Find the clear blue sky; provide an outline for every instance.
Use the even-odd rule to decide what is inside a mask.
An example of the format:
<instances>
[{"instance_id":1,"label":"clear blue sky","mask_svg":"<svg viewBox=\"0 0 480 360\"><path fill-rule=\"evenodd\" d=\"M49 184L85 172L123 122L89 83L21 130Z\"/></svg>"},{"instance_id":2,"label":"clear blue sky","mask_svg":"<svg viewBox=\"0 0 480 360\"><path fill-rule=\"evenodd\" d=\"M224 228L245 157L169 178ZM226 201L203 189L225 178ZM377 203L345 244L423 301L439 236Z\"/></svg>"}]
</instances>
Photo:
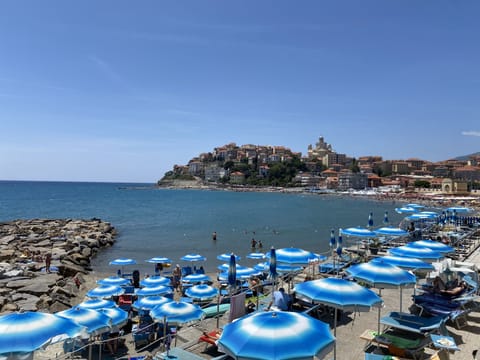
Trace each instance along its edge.
<instances>
[{"instance_id":1,"label":"clear blue sky","mask_svg":"<svg viewBox=\"0 0 480 360\"><path fill-rule=\"evenodd\" d=\"M414 157L436 161L480 151L480 2L476 0L354 1L152 1L67 1L7 0L0 3L0 179L155 182L176 164L185 164L193 157L227 143L269 145L283 145L302 153L321 136L338 152L352 156L381 155L386 159L403 159Z\"/></svg>"}]
</instances>

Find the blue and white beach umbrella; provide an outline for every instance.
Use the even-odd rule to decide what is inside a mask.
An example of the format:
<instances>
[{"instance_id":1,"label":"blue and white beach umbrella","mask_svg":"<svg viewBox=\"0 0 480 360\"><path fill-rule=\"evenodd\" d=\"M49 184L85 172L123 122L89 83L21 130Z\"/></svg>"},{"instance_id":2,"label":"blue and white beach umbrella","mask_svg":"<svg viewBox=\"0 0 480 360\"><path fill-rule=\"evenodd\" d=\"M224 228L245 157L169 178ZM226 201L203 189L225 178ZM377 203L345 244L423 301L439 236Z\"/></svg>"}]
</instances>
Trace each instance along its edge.
<instances>
[{"instance_id":1,"label":"blue and white beach umbrella","mask_svg":"<svg viewBox=\"0 0 480 360\"><path fill-rule=\"evenodd\" d=\"M376 235L374 231L365 228L359 227L349 227L351 228L341 229L341 233L344 235L355 237L375 237Z\"/></svg>"},{"instance_id":2,"label":"blue and white beach umbrella","mask_svg":"<svg viewBox=\"0 0 480 360\"><path fill-rule=\"evenodd\" d=\"M465 207L451 207L444 209L448 212L450 212L465 213L471 212L475 211L471 208Z\"/></svg>"},{"instance_id":3,"label":"blue and white beach umbrella","mask_svg":"<svg viewBox=\"0 0 480 360\"><path fill-rule=\"evenodd\" d=\"M330 237L330 241L329 244L331 249L335 249L334 248L336 244L335 232L334 229L331 229Z\"/></svg>"},{"instance_id":4,"label":"blue and white beach umbrella","mask_svg":"<svg viewBox=\"0 0 480 360\"><path fill-rule=\"evenodd\" d=\"M151 276L140 281L140 285L146 287L150 287L159 285L170 286L171 282L169 278L162 276Z\"/></svg>"},{"instance_id":5,"label":"blue and white beach umbrella","mask_svg":"<svg viewBox=\"0 0 480 360\"><path fill-rule=\"evenodd\" d=\"M87 332L91 335L97 335L110 330L111 325L111 321L110 317L103 313L98 310L88 309L77 307L66 310L55 313L57 314L55 315L72 320L81 325L87 327Z\"/></svg>"},{"instance_id":6,"label":"blue and white beach umbrella","mask_svg":"<svg viewBox=\"0 0 480 360\"><path fill-rule=\"evenodd\" d=\"M437 241L436 241L429 239L423 239L425 240L420 240L408 243L406 246L419 248L417 247L424 247L440 253L451 253L455 252L455 248Z\"/></svg>"},{"instance_id":7,"label":"blue and white beach umbrella","mask_svg":"<svg viewBox=\"0 0 480 360\"><path fill-rule=\"evenodd\" d=\"M206 261L206 257L203 256L198 254L188 254L181 257L181 260L186 261L193 262L202 261Z\"/></svg>"},{"instance_id":8,"label":"blue and white beach umbrella","mask_svg":"<svg viewBox=\"0 0 480 360\"><path fill-rule=\"evenodd\" d=\"M224 262L229 262L230 260L231 254L228 254L224 253L217 256L217 259ZM233 255L235 256L235 260L238 261L242 258L241 257L237 255Z\"/></svg>"},{"instance_id":9,"label":"blue and white beach umbrella","mask_svg":"<svg viewBox=\"0 0 480 360\"><path fill-rule=\"evenodd\" d=\"M80 337L88 337L85 327L71 320L50 313L34 312L16 312L0 316L0 354L8 356L14 353L30 353L49 345L71 338Z\"/></svg>"},{"instance_id":10,"label":"blue and white beach umbrella","mask_svg":"<svg viewBox=\"0 0 480 360\"><path fill-rule=\"evenodd\" d=\"M114 307L116 304L115 302L111 300L107 300L99 298L95 298L97 299L90 299L80 303L77 306L82 308L98 310L98 309Z\"/></svg>"},{"instance_id":11,"label":"blue and white beach umbrella","mask_svg":"<svg viewBox=\"0 0 480 360\"><path fill-rule=\"evenodd\" d=\"M405 207L395 208L395 211L400 214L413 213L418 212L418 209L413 207L403 206Z\"/></svg>"},{"instance_id":12,"label":"blue and white beach umbrella","mask_svg":"<svg viewBox=\"0 0 480 360\"><path fill-rule=\"evenodd\" d=\"M113 307L111 308L106 308L98 310L99 311L109 317L111 322L111 326L121 327L127 324L129 317L129 313L126 311L118 307Z\"/></svg>"},{"instance_id":13,"label":"blue and white beach umbrella","mask_svg":"<svg viewBox=\"0 0 480 360\"><path fill-rule=\"evenodd\" d=\"M171 264L172 262L172 260L166 257L153 257L145 261L147 262L157 264Z\"/></svg>"},{"instance_id":14,"label":"blue and white beach umbrella","mask_svg":"<svg viewBox=\"0 0 480 360\"><path fill-rule=\"evenodd\" d=\"M182 281L190 283L195 283L208 282L212 282L211 277L205 274L190 274L186 276L182 278Z\"/></svg>"},{"instance_id":15,"label":"blue and white beach umbrella","mask_svg":"<svg viewBox=\"0 0 480 360\"><path fill-rule=\"evenodd\" d=\"M303 270L303 267L298 265L281 264L277 264L276 269L277 273L281 273L283 274L285 273L298 272ZM262 272L268 272L270 267L270 266L269 262L261 262L263 263L259 263L254 266L254 270L256 270Z\"/></svg>"},{"instance_id":16,"label":"blue and white beach umbrella","mask_svg":"<svg viewBox=\"0 0 480 360\"><path fill-rule=\"evenodd\" d=\"M173 300L169 298L162 296L155 295L151 296L146 296L138 298L132 305L133 308L137 310L150 310L157 306L162 305L169 302L172 302Z\"/></svg>"},{"instance_id":17,"label":"blue and white beach umbrella","mask_svg":"<svg viewBox=\"0 0 480 360\"><path fill-rule=\"evenodd\" d=\"M412 214L406 217L406 219L412 221L431 220L435 220L438 215L433 214L429 212L421 213L423 212L419 213Z\"/></svg>"},{"instance_id":18,"label":"blue and white beach umbrella","mask_svg":"<svg viewBox=\"0 0 480 360\"><path fill-rule=\"evenodd\" d=\"M261 273L260 271L250 267L240 266L236 266L236 276L237 280L245 280L251 278L249 277L260 275ZM223 271L218 275L218 279L222 281L227 281L228 283L228 271Z\"/></svg>"},{"instance_id":19,"label":"blue and white beach umbrella","mask_svg":"<svg viewBox=\"0 0 480 360\"><path fill-rule=\"evenodd\" d=\"M369 311L374 306L380 307L383 301L379 296L369 289L365 288L354 282L332 277L309 281L297 284L294 290L297 297L310 301L346 311ZM335 310L334 319L334 336L336 336L337 320L337 313ZM333 357L336 358L336 349Z\"/></svg>"},{"instance_id":20,"label":"blue and white beach umbrella","mask_svg":"<svg viewBox=\"0 0 480 360\"><path fill-rule=\"evenodd\" d=\"M155 320L160 322L164 322L165 320L170 324L183 324L195 321L201 320L205 315L202 309L198 305L185 302L178 302L174 301L158 306L154 307L150 312L150 316Z\"/></svg>"},{"instance_id":21,"label":"blue and white beach umbrella","mask_svg":"<svg viewBox=\"0 0 480 360\"><path fill-rule=\"evenodd\" d=\"M388 249L388 253L394 256L416 258L425 261L433 262L438 260L444 257L443 254L425 247L416 247L405 245L401 246Z\"/></svg>"},{"instance_id":22,"label":"blue and white beach umbrella","mask_svg":"<svg viewBox=\"0 0 480 360\"><path fill-rule=\"evenodd\" d=\"M420 204L414 203L408 203L410 204L406 204L405 207L410 207L416 209L422 209L426 206Z\"/></svg>"},{"instance_id":23,"label":"blue and white beach umbrella","mask_svg":"<svg viewBox=\"0 0 480 360\"><path fill-rule=\"evenodd\" d=\"M373 213L371 212L369 213L368 222L368 226L369 228L373 227L374 223L373 222Z\"/></svg>"},{"instance_id":24,"label":"blue and white beach umbrella","mask_svg":"<svg viewBox=\"0 0 480 360\"><path fill-rule=\"evenodd\" d=\"M380 261L378 262L370 262L353 265L346 269L347 272L356 279L368 283L376 288L388 288L409 287L413 287L416 282L416 276L413 274L396 266Z\"/></svg>"},{"instance_id":25,"label":"blue and white beach umbrella","mask_svg":"<svg viewBox=\"0 0 480 360\"><path fill-rule=\"evenodd\" d=\"M418 270L427 271L431 271L435 269L431 263L425 262L421 260L416 258L395 256L390 256L386 255L388 256L377 257L371 260L372 263L383 262L399 267L405 270L410 270L414 271Z\"/></svg>"},{"instance_id":26,"label":"blue and white beach umbrella","mask_svg":"<svg viewBox=\"0 0 480 360\"><path fill-rule=\"evenodd\" d=\"M195 300L199 300L202 301L206 300L210 300L214 298L218 295L218 289L214 288L215 287L205 284L198 284L200 285L195 285L186 289L185 294L189 297Z\"/></svg>"},{"instance_id":27,"label":"blue and white beach umbrella","mask_svg":"<svg viewBox=\"0 0 480 360\"><path fill-rule=\"evenodd\" d=\"M126 258L120 258L113 260L108 264L113 265L121 266L134 265L138 263L133 259L127 258Z\"/></svg>"},{"instance_id":28,"label":"blue and white beach umbrella","mask_svg":"<svg viewBox=\"0 0 480 360\"><path fill-rule=\"evenodd\" d=\"M250 259L262 259L266 258L266 254L262 253L254 252L250 253L246 256L246 257Z\"/></svg>"},{"instance_id":29,"label":"blue and white beach umbrella","mask_svg":"<svg viewBox=\"0 0 480 360\"><path fill-rule=\"evenodd\" d=\"M383 236L392 236L396 237L401 236L405 236L409 234L408 232L402 229L395 227L382 227L375 230L374 229L375 234Z\"/></svg>"},{"instance_id":30,"label":"blue and white beach umbrella","mask_svg":"<svg viewBox=\"0 0 480 360\"><path fill-rule=\"evenodd\" d=\"M170 294L172 293L172 289L168 286L162 285L155 285L153 286L148 286L138 289L135 290L135 295L140 296L144 296L163 295Z\"/></svg>"},{"instance_id":31,"label":"blue and white beach umbrella","mask_svg":"<svg viewBox=\"0 0 480 360\"><path fill-rule=\"evenodd\" d=\"M130 284L130 280L129 279L117 276L112 276L105 278L97 281L97 284L101 285L110 286L110 285L119 286Z\"/></svg>"},{"instance_id":32,"label":"blue and white beach umbrella","mask_svg":"<svg viewBox=\"0 0 480 360\"><path fill-rule=\"evenodd\" d=\"M100 286L90 290L86 293L86 296L93 298L109 298L113 296L117 296L122 295L125 291L125 289L119 286L115 285L102 285Z\"/></svg>"},{"instance_id":33,"label":"blue and white beach umbrella","mask_svg":"<svg viewBox=\"0 0 480 360\"><path fill-rule=\"evenodd\" d=\"M231 288L235 288L236 284L237 277L236 274L236 258L234 254L232 253L230 257L230 259L228 269L228 283Z\"/></svg>"},{"instance_id":34,"label":"blue and white beach umbrella","mask_svg":"<svg viewBox=\"0 0 480 360\"><path fill-rule=\"evenodd\" d=\"M276 260L277 264L302 265L308 265L311 259L316 257L312 252L297 248L290 247L292 248L283 248L275 250ZM271 251L267 256L267 258L271 258Z\"/></svg>"},{"instance_id":35,"label":"blue and white beach umbrella","mask_svg":"<svg viewBox=\"0 0 480 360\"><path fill-rule=\"evenodd\" d=\"M225 326L218 343L219 350L227 354L235 359L268 360L311 359L315 356L320 360L333 350L335 339L332 335L328 325L310 316L294 312L255 312Z\"/></svg>"},{"instance_id":36,"label":"blue and white beach umbrella","mask_svg":"<svg viewBox=\"0 0 480 360\"><path fill-rule=\"evenodd\" d=\"M269 258L270 259L269 264L269 275L272 279L276 279L276 278L278 274L277 273L276 266L277 268L276 252L274 247L272 247L270 251Z\"/></svg>"}]
</instances>

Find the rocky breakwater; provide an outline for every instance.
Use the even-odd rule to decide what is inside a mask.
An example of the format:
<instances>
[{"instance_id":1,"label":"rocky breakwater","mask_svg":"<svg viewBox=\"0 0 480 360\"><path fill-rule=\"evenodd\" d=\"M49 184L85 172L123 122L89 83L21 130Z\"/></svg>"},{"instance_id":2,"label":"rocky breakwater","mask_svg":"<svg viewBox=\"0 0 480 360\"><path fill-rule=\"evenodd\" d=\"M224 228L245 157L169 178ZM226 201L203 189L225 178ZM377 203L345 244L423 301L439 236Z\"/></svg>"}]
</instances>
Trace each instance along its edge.
<instances>
[{"instance_id":1,"label":"rocky breakwater","mask_svg":"<svg viewBox=\"0 0 480 360\"><path fill-rule=\"evenodd\" d=\"M17 220L0 224L0 314L15 311L44 311L53 313L70 307L78 302L78 296L82 297L86 290L82 286L91 270L90 259L102 248L110 246L115 242L116 231L113 226L98 219L85 220L69 219L32 219L30 220ZM51 254L51 272L46 271L45 260L47 254Z\"/></svg>"}]
</instances>

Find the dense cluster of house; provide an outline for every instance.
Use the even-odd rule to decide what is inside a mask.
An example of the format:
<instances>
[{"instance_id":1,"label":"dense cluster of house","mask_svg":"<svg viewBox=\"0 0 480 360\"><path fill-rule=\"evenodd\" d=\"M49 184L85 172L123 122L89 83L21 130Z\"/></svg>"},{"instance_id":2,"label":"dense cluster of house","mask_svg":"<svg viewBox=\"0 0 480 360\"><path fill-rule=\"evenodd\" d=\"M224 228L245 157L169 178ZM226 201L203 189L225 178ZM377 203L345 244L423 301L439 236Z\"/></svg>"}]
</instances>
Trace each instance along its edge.
<instances>
[{"instance_id":1,"label":"dense cluster of house","mask_svg":"<svg viewBox=\"0 0 480 360\"><path fill-rule=\"evenodd\" d=\"M403 160L385 160L380 156L365 156L354 158L335 152L330 144L320 137L315 145L309 145L306 156L282 146L264 146L251 144L238 146L234 143L215 148L212 152L203 153L196 157L191 159L187 165L175 165L172 172L176 175L190 175L201 179L208 183L218 183L227 176L230 184L245 184L246 174L236 169L235 165L245 164L254 169L257 177L267 177L272 166L277 163L288 162L295 158L302 160L306 170L298 172L294 180L295 185L304 187L345 190L386 187L403 189L417 187L419 183L425 191L447 193L468 193L480 188L480 155L471 156L466 160L454 159L434 163L416 158ZM228 162L233 166L228 167L224 165Z\"/></svg>"}]
</instances>

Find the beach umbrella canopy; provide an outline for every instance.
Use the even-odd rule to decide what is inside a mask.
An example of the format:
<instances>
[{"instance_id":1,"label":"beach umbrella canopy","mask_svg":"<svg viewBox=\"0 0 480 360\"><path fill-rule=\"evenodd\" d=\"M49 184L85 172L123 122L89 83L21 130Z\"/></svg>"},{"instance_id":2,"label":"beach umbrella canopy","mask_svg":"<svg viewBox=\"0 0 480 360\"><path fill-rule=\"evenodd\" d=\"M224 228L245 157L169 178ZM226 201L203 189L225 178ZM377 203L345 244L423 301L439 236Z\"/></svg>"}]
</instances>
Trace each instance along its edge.
<instances>
[{"instance_id":1,"label":"beach umbrella canopy","mask_svg":"<svg viewBox=\"0 0 480 360\"><path fill-rule=\"evenodd\" d=\"M374 229L375 234L383 236L405 236L409 234L408 232L402 229L395 227L382 227L375 230Z\"/></svg>"},{"instance_id":2,"label":"beach umbrella canopy","mask_svg":"<svg viewBox=\"0 0 480 360\"><path fill-rule=\"evenodd\" d=\"M266 255L264 253L252 252L253 253L249 253L246 257L250 259L262 259L266 258Z\"/></svg>"},{"instance_id":3,"label":"beach umbrella canopy","mask_svg":"<svg viewBox=\"0 0 480 360\"><path fill-rule=\"evenodd\" d=\"M119 286L113 285L102 285L100 286L90 290L86 293L87 296L93 298L109 298L109 297L122 295L125 291L125 289Z\"/></svg>"},{"instance_id":4,"label":"beach umbrella canopy","mask_svg":"<svg viewBox=\"0 0 480 360\"><path fill-rule=\"evenodd\" d=\"M369 213L368 222L368 227L373 227L374 223L373 222L373 213L371 212Z\"/></svg>"},{"instance_id":5,"label":"beach umbrella canopy","mask_svg":"<svg viewBox=\"0 0 480 360\"><path fill-rule=\"evenodd\" d=\"M228 262L230 261L230 258L232 254L228 254L224 253L217 256L217 259L221 261ZM235 256L235 260L238 261L242 258L241 257L237 255L233 255Z\"/></svg>"},{"instance_id":6,"label":"beach umbrella canopy","mask_svg":"<svg viewBox=\"0 0 480 360\"><path fill-rule=\"evenodd\" d=\"M304 267L294 265L282 264L277 264L276 269L277 273L285 273L302 271ZM270 266L269 262L262 262L254 266L254 269L258 271L264 272L268 272Z\"/></svg>"},{"instance_id":7,"label":"beach umbrella canopy","mask_svg":"<svg viewBox=\"0 0 480 360\"><path fill-rule=\"evenodd\" d=\"M66 310L55 313L57 314L55 315L72 320L81 325L87 327L87 332L91 335L97 335L110 330L111 325L111 321L110 317L103 313L98 310L88 309L77 307Z\"/></svg>"},{"instance_id":8,"label":"beach umbrella canopy","mask_svg":"<svg viewBox=\"0 0 480 360\"><path fill-rule=\"evenodd\" d=\"M156 321L164 322L165 319L169 324L183 324L195 321L200 320L206 315L198 305L185 302L177 301L173 301L154 307L150 312L150 316Z\"/></svg>"},{"instance_id":9,"label":"beach umbrella canopy","mask_svg":"<svg viewBox=\"0 0 480 360\"><path fill-rule=\"evenodd\" d=\"M440 253L450 253L455 252L455 248L452 247L447 245L440 242L429 239L423 239L425 240L420 240L408 243L406 246L413 247L424 247Z\"/></svg>"},{"instance_id":10,"label":"beach umbrella canopy","mask_svg":"<svg viewBox=\"0 0 480 360\"><path fill-rule=\"evenodd\" d=\"M80 303L77 306L81 308L92 309L96 310L104 308L110 308L116 306L115 302L111 300L107 300L99 298L95 298L97 299L90 299Z\"/></svg>"},{"instance_id":11,"label":"beach umbrella canopy","mask_svg":"<svg viewBox=\"0 0 480 360\"><path fill-rule=\"evenodd\" d=\"M127 258L118 258L109 262L110 265L125 266L130 265L134 265L138 263L133 259Z\"/></svg>"},{"instance_id":12,"label":"beach umbrella canopy","mask_svg":"<svg viewBox=\"0 0 480 360\"><path fill-rule=\"evenodd\" d=\"M147 262L157 264L170 264L172 263L171 259L170 259L166 257L153 257L145 261Z\"/></svg>"},{"instance_id":13,"label":"beach umbrella canopy","mask_svg":"<svg viewBox=\"0 0 480 360\"><path fill-rule=\"evenodd\" d=\"M154 295L152 296L147 296L141 297L132 304L132 307L137 310L150 310L157 306L165 304L165 303L173 301L172 299L162 296Z\"/></svg>"},{"instance_id":14,"label":"beach umbrella canopy","mask_svg":"<svg viewBox=\"0 0 480 360\"><path fill-rule=\"evenodd\" d=\"M331 333L328 325L308 315L292 312L256 312L226 325L218 341L218 349L235 359L264 360L311 359L315 356L321 360L333 349L335 339Z\"/></svg>"},{"instance_id":15,"label":"beach umbrella canopy","mask_svg":"<svg viewBox=\"0 0 480 360\"><path fill-rule=\"evenodd\" d=\"M111 326L121 327L127 324L129 316L128 312L118 307L113 307L109 308L106 308L98 310L109 317L111 322Z\"/></svg>"},{"instance_id":16,"label":"beach umbrella canopy","mask_svg":"<svg viewBox=\"0 0 480 360\"><path fill-rule=\"evenodd\" d=\"M404 206L405 207L395 208L395 211L400 214L411 213L419 212L418 211L418 209L414 207Z\"/></svg>"},{"instance_id":17,"label":"beach umbrella canopy","mask_svg":"<svg viewBox=\"0 0 480 360\"><path fill-rule=\"evenodd\" d=\"M382 289L383 288L414 287L416 280L416 276L408 271L382 261L378 261L376 262L370 262L353 265L346 269L347 272L356 279L367 283L376 288Z\"/></svg>"},{"instance_id":18,"label":"beach umbrella canopy","mask_svg":"<svg viewBox=\"0 0 480 360\"><path fill-rule=\"evenodd\" d=\"M249 278L252 276L260 275L260 271L253 268L241 266L237 266L236 269L236 276L237 280L244 280ZM218 276L219 280L224 281L228 281L228 271L222 271Z\"/></svg>"},{"instance_id":19,"label":"beach umbrella canopy","mask_svg":"<svg viewBox=\"0 0 480 360\"><path fill-rule=\"evenodd\" d=\"M236 258L234 254L232 253L229 260L228 273L227 280L228 278L228 283L233 289L236 285L237 275L236 262Z\"/></svg>"},{"instance_id":20,"label":"beach umbrella canopy","mask_svg":"<svg viewBox=\"0 0 480 360\"><path fill-rule=\"evenodd\" d=\"M388 253L394 256L405 257L410 257L419 259L425 261L435 261L444 258L442 254L438 252L425 247L416 247L405 245L401 246L388 249Z\"/></svg>"},{"instance_id":21,"label":"beach umbrella canopy","mask_svg":"<svg viewBox=\"0 0 480 360\"><path fill-rule=\"evenodd\" d=\"M141 280L140 283L141 286L148 287L160 285L170 286L171 282L169 278L162 276L152 276Z\"/></svg>"},{"instance_id":22,"label":"beach umbrella canopy","mask_svg":"<svg viewBox=\"0 0 480 360\"><path fill-rule=\"evenodd\" d=\"M182 278L182 282L183 281L191 283L194 283L207 282L211 281L211 277L205 274L191 274Z\"/></svg>"},{"instance_id":23,"label":"beach umbrella canopy","mask_svg":"<svg viewBox=\"0 0 480 360\"><path fill-rule=\"evenodd\" d=\"M23 353L30 353L51 344L71 338L87 336L86 328L70 319L60 317L55 314L36 312L15 312L0 316L0 354Z\"/></svg>"},{"instance_id":24,"label":"beach umbrella canopy","mask_svg":"<svg viewBox=\"0 0 480 360\"><path fill-rule=\"evenodd\" d=\"M375 237L376 235L374 231L365 228L359 227L349 227L351 228L341 229L341 233L344 235L355 237Z\"/></svg>"},{"instance_id":25,"label":"beach umbrella canopy","mask_svg":"<svg viewBox=\"0 0 480 360\"><path fill-rule=\"evenodd\" d=\"M202 261L206 261L206 257L203 256L198 254L188 254L181 257L181 260L186 261L193 262Z\"/></svg>"},{"instance_id":26,"label":"beach umbrella canopy","mask_svg":"<svg viewBox=\"0 0 480 360\"><path fill-rule=\"evenodd\" d=\"M138 289L135 289L135 294L138 296L146 296L171 294L172 290L169 286L161 285L155 285L153 286L146 286L142 288Z\"/></svg>"},{"instance_id":27,"label":"beach umbrella canopy","mask_svg":"<svg viewBox=\"0 0 480 360\"><path fill-rule=\"evenodd\" d=\"M275 250L276 260L277 264L283 264L308 265L311 259L315 258L315 254L312 252L297 248L290 247L292 248L283 248ZM269 260L271 256L271 252L266 255Z\"/></svg>"},{"instance_id":28,"label":"beach umbrella canopy","mask_svg":"<svg viewBox=\"0 0 480 360\"><path fill-rule=\"evenodd\" d=\"M465 213L472 212L473 210L473 209L466 207L448 207L450 208L446 208L445 211L450 212Z\"/></svg>"},{"instance_id":29,"label":"beach umbrella canopy","mask_svg":"<svg viewBox=\"0 0 480 360\"><path fill-rule=\"evenodd\" d=\"M420 204L414 203L408 203L410 204L406 204L405 207L410 207L416 209L421 209L425 207L425 206Z\"/></svg>"},{"instance_id":30,"label":"beach umbrella canopy","mask_svg":"<svg viewBox=\"0 0 480 360\"><path fill-rule=\"evenodd\" d=\"M310 301L346 311L369 311L371 307L375 306L380 307L383 301L379 296L369 289L365 288L354 282L338 278L324 278L300 283L296 285L294 290L297 297L301 298L305 298ZM336 336L337 320L337 313L335 310L334 321L334 336ZM336 348L333 356L336 358Z\"/></svg>"},{"instance_id":31,"label":"beach umbrella canopy","mask_svg":"<svg viewBox=\"0 0 480 360\"><path fill-rule=\"evenodd\" d=\"M210 300L217 296L218 294L218 289L212 286L205 284L198 284L200 285L195 285L186 289L185 294L189 297L195 300L199 300L201 301L206 300Z\"/></svg>"},{"instance_id":32,"label":"beach umbrella canopy","mask_svg":"<svg viewBox=\"0 0 480 360\"><path fill-rule=\"evenodd\" d=\"M414 221L429 220L433 220L439 215L437 215L427 212L423 213L418 213L412 214L406 217L407 220Z\"/></svg>"},{"instance_id":33,"label":"beach umbrella canopy","mask_svg":"<svg viewBox=\"0 0 480 360\"><path fill-rule=\"evenodd\" d=\"M129 279L117 276L111 276L106 278L98 280L96 284L109 286L111 285L120 286L130 284L130 280Z\"/></svg>"},{"instance_id":34,"label":"beach umbrella canopy","mask_svg":"<svg viewBox=\"0 0 480 360\"><path fill-rule=\"evenodd\" d=\"M412 271L419 270L430 271L434 270L434 266L430 263L426 262L416 258L396 256L385 256L381 257L377 257L371 260L372 263L380 262L384 262L401 268L405 270L414 270Z\"/></svg>"}]
</instances>

